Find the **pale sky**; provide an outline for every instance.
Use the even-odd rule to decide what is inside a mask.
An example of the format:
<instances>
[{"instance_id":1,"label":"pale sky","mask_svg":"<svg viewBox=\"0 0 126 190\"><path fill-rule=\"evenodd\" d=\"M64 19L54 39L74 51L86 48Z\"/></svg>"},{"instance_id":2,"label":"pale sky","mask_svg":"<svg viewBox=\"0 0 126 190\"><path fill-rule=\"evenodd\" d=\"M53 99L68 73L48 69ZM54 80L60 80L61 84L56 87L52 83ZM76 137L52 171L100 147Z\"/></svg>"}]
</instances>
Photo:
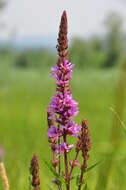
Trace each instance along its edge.
<instances>
[{"instance_id":1,"label":"pale sky","mask_svg":"<svg viewBox=\"0 0 126 190\"><path fill-rule=\"evenodd\" d=\"M105 17L109 11L116 11L121 14L124 18L124 23L126 27L126 7L125 0L7 0L10 1L8 6L4 12L4 16L3 17L5 21L6 25L6 32L4 32L4 36L7 36L8 33L16 33L17 37L30 36L52 36L57 35L61 15L64 9L66 10L68 15L69 31L69 36L86 36L97 33L101 33L103 30L103 21Z\"/></svg>"}]
</instances>

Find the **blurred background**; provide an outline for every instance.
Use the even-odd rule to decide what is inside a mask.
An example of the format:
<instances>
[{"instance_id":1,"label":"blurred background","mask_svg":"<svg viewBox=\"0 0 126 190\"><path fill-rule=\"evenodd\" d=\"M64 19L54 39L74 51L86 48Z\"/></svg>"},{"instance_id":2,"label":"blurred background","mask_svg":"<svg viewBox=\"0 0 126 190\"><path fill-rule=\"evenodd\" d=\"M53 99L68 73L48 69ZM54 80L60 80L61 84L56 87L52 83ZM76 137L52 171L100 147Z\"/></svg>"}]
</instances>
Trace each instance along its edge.
<instances>
[{"instance_id":1,"label":"blurred background","mask_svg":"<svg viewBox=\"0 0 126 190\"><path fill-rule=\"evenodd\" d=\"M49 0L0 0L0 152L1 156L5 151L5 156L4 160L10 185L10 189L18 190L29 189L29 173L30 161L33 153L37 153L39 158L41 181L41 190L48 190L52 176L46 167L43 163L43 159L51 161L51 152L48 145L47 134L46 109L55 90L55 81L50 78L50 68L56 64L57 54L56 49L59 25L62 12L66 9L68 16L69 58L75 66L71 83L73 96L79 103L79 115L75 120L80 123L83 116L87 119L90 125L92 142L92 148L90 155L89 166L101 160L103 161L97 168L89 172L87 176L88 184L90 190L125 190L126 184L126 129L125 125L126 121L126 103L125 101L126 77L126 0L77 0L62 1L56 0L51 1ZM0 177L0 187L3 188ZM76 190L75 186L73 181L73 190Z\"/></svg>"}]
</instances>

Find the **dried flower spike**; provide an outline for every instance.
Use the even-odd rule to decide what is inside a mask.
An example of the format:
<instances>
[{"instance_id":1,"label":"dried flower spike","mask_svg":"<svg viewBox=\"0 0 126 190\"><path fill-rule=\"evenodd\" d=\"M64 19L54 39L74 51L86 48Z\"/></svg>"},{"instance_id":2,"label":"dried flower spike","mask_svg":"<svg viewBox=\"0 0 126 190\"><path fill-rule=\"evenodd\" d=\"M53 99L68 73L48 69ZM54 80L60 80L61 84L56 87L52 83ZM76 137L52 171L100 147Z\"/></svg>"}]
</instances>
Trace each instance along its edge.
<instances>
[{"instance_id":1,"label":"dried flower spike","mask_svg":"<svg viewBox=\"0 0 126 190\"><path fill-rule=\"evenodd\" d=\"M4 187L4 190L9 190L9 186L8 179L6 174L6 170L3 162L0 162L0 172L2 179Z\"/></svg>"},{"instance_id":2,"label":"dried flower spike","mask_svg":"<svg viewBox=\"0 0 126 190\"><path fill-rule=\"evenodd\" d=\"M38 159L36 155L34 154L31 161L31 166L30 170L32 177L32 185L34 189L35 190L40 190L40 183L39 170Z\"/></svg>"}]
</instances>

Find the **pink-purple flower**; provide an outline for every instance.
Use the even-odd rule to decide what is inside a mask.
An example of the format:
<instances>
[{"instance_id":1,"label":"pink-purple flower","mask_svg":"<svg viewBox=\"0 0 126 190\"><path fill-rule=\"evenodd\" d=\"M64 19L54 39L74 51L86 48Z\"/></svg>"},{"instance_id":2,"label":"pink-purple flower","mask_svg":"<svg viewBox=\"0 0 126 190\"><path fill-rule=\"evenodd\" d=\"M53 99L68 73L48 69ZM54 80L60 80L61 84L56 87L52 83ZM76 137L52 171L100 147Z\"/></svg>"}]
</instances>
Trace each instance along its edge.
<instances>
[{"instance_id":1,"label":"pink-purple flower","mask_svg":"<svg viewBox=\"0 0 126 190\"><path fill-rule=\"evenodd\" d=\"M72 70L74 66L74 65L67 60L64 61L64 62L59 65L57 63L56 67L52 68L51 71L52 76L56 78L56 86L57 86L55 94L51 99L51 102L49 106L47 111L48 113L48 123L50 123L50 126L48 130L48 137L49 141L53 139L54 140L55 138L55 142L58 142L59 137L63 136L64 130L65 130L66 135L70 135L76 137L77 137L81 127L74 122L73 119L78 113L78 103L73 99L69 84L72 76ZM59 144L58 150L57 152L61 151L62 153L65 148L67 153L70 149L70 147L64 144ZM72 145L71 149L73 147ZM53 122L53 126L52 124Z\"/></svg>"},{"instance_id":2,"label":"pink-purple flower","mask_svg":"<svg viewBox=\"0 0 126 190\"><path fill-rule=\"evenodd\" d=\"M52 108L53 113L58 114L63 118L68 119L72 117L77 115L78 113L78 105L76 101L74 99L73 101L72 94L69 94L65 93L64 95L60 93L61 94L55 93L55 95L56 96L52 97L50 107L51 110Z\"/></svg>"},{"instance_id":3,"label":"pink-purple flower","mask_svg":"<svg viewBox=\"0 0 126 190\"><path fill-rule=\"evenodd\" d=\"M81 128L81 126L77 124L73 121L72 120L65 126L64 127L69 135L71 135L75 137L77 137L79 132L80 132Z\"/></svg>"},{"instance_id":4,"label":"pink-purple flower","mask_svg":"<svg viewBox=\"0 0 126 190\"><path fill-rule=\"evenodd\" d=\"M55 141L58 141L58 139L62 134L62 132L59 128L52 126L48 129L48 138L50 141L55 139Z\"/></svg>"},{"instance_id":5,"label":"pink-purple flower","mask_svg":"<svg viewBox=\"0 0 126 190\"><path fill-rule=\"evenodd\" d=\"M64 142L63 142L59 145L58 146L57 151L58 155L64 154L65 151L68 152L72 149L74 145L72 144L68 145Z\"/></svg>"},{"instance_id":6,"label":"pink-purple flower","mask_svg":"<svg viewBox=\"0 0 126 190\"><path fill-rule=\"evenodd\" d=\"M74 65L67 60L65 60L65 62L61 64L60 65L60 71L58 65L55 66L57 67L52 68L51 71L52 76L56 78L57 82L60 82L58 83L63 84L63 82L66 82L72 78L72 70L74 66Z\"/></svg>"}]
</instances>

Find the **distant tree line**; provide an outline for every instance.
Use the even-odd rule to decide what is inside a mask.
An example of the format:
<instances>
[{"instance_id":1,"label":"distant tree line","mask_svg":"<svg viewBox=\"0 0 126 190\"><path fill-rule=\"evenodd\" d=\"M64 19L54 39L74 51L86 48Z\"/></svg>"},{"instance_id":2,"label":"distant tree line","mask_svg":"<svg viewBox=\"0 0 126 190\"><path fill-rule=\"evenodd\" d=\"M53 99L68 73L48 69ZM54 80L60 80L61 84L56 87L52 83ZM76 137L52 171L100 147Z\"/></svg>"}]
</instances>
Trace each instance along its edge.
<instances>
[{"instance_id":1,"label":"distant tree line","mask_svg":"<svg viewBox=\"0 0 126 190\"><path fill-rule=\"evenodd\" d=\"M125 36L122 29L122 18L116 13L114 12L109 14L104 23L106 28L106 33L102 36L96 36L92 37L87 40L79 38L74 38L71 43L70 54L72 62L77 63L79 68L80 67L108 67L106 68L112 67L118 64L120 61L124 53L124 48Z\"/></svg>"}]
</instances>

